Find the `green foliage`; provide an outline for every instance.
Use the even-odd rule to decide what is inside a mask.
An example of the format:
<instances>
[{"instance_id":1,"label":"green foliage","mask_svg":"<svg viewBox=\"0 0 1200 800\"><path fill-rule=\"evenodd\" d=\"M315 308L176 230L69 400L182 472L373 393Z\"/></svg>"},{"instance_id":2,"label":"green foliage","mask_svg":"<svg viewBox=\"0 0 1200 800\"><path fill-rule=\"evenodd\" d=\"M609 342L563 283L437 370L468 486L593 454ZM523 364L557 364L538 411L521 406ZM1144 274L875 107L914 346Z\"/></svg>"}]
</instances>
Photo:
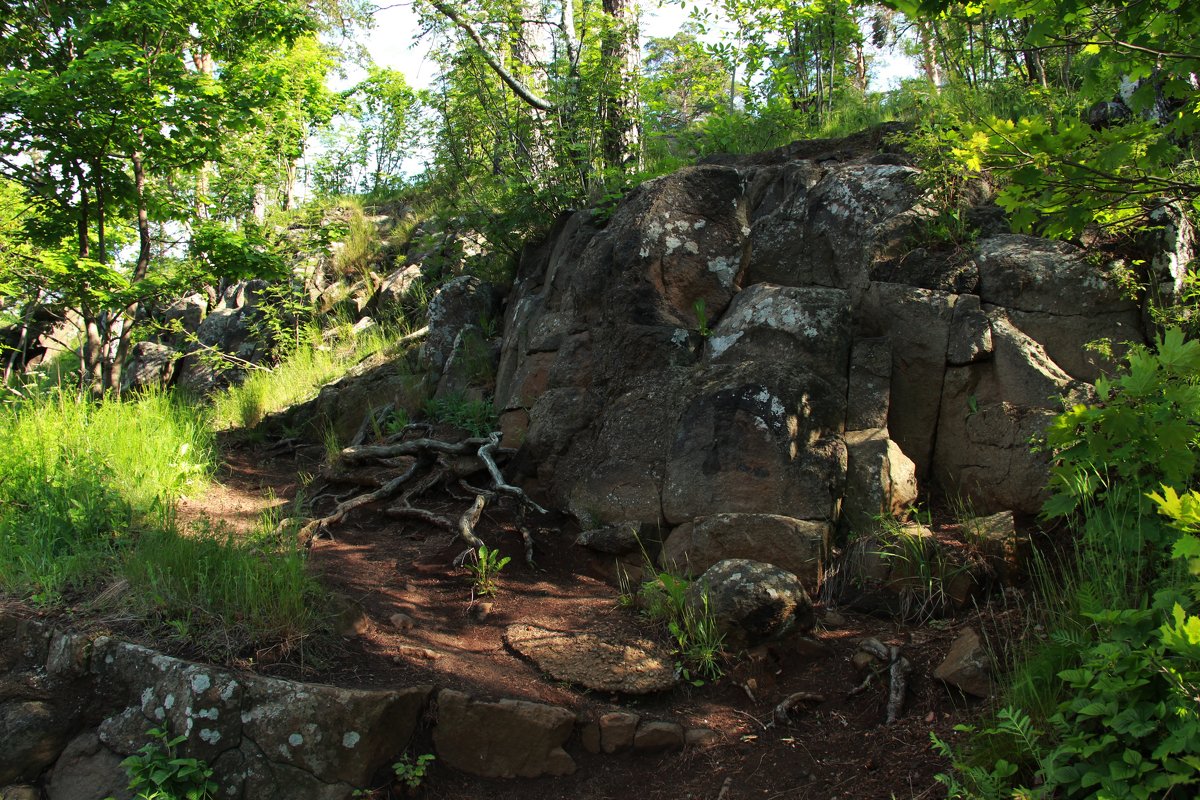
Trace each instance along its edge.
<instances>
[{"instance_id":1,"label":"green foliage","mask_svg":"<svg viewBox=\"0 0 1200 800\"><path fill-rule=\"evenodd\" d=\"M437 758L432 754L421 754L414 759L405 753L398 762L394 762L392 768L397 780L403 784L410 790L416 790L423 784L430 764Z\"/></svg>"},{"instance_id":2,"label":"green foliage","mask_svg":"<svg viewBox=\"0 0 1200 800\"><path fill-rule=\"evenodd\" d=\"M320 337L309 329L302 330L299 346L292 349L282 362L271 369L252 370L241 384L227 388L213 397L211 415L217 429L240 427L248 429L258 424L266 415L311 398L326 384L343 375L354 366L374 354L392 351L404 331L395 327L379 325L335 348L320 343Z\"/></svg>"},{"instance_id":3,"label":"green foliage","mask_svg":"<svg viewBox=\"0 0 1200 800\"><path fill-rule=\"evenodd\" d=\"M943 549L939 548L926 529L919 526L905 525L891 517L879 519L876 553L890 563L890 583L898 587L900 606L900 618L924 622L944 614L951 604L945 587L963 569L950 563Z\"/></svg>"},{"instance_id":4,"label":"green foliage","mask_svg":"<svg viewBox=\"0 0 1200 800\"><path fill-rule=\"evenodd\" d=\"M185 536L169 531L144 533L126 556L121 572L129 583L134 608L152 624L173 632L171 637L200 648L211 658L228 659L241 655L249 646L276 646L287 652L297 647L326 621L319 615L324 595L315 579L306 571L306 554L293 540L273 542L262 534L249 541L237 540L231 533L203 528Z\"/></svg>"},{"instance_id":5,"label":"green foliage","mask_svg":"<svg viewBox=\"0 0 1200 800\"><path fill-rule=\"evenodd\" d=\"M998 79L1023 83L1030 109L1014 114L972 113L959 124L932 123L947 133L959 129L965 146L956 156L966 168L991 172L1000 186L997 200L1010 214L1015 228L1071 237L1093 223L1110 230L1144 224L1151 210L1171 200L1193 214L1199 189L1195 145L1197 94L1186 77L1200 68L1200 55L1192 45L1200 31L1200 20L1176 0L1154 0L1142 3L1029 0L999 0L984 4L939 0L896 0L892 4L918 20L930 45L935 30L941 42L957 40L964 49L956 76L975 87ZM1093 126L1084 118L1092 104L1112 101L1119 88L1127 105L1124 120ZM1004 41L1024 52L1023 60L1003 56L999 43ZM923 59L937 69L931 46Z\"/></svg>"},{"instance_id":6,"label":"green foliage","mask_svg":"<svg viewBox=\"0 0 1200 800\"><path fill-rule=\"evenodd\" d=\"M341 108L321 137L323 149L315 164L313 181L315 190L322 195L347 195L360 192L378 195L393 191L401 186L400 168L403 161L414 148L419 132L416 123L419 109L418 96L408 85L402 73L372 64L365 79L341 95Z\"/></svg>"},{"instance_id":7,"label":"green foliage","mask_svg":"<svg viewBox=\"0 0 1200 800\"><path fill-rule=\"evenodd\" d=\"M212 276L225 276L236 280L258 278L271 280L283 277L286 271L282 260L259 230L253 226L245 226L240 230L231 230L218 223L204 220L193 229L191 248L192 255L203 262Z\"/></svg>"},{"instance_id":8,"label":"green foliage","mask_svg":"<svg viewBox=\"0 0 1200 800\"><path fill-rule=\"evenodd\" d=\"M702 607L698 611L687 600L690 581L667 571L650 571L653 577L641 583L637 590L636 598L627 593L625 605L636 603L647 618L665 625L675 645L675 651L678 658L677 669L684 679L698 686L709 680L717 681L724 673L722 665L724 657L724 634L719 631L710 610L707 592L701 593Z\"/></svg>"},{"instance_id":9,"label":"green foliage","mask_svg":"<svg viewBox=\"0 0 1200 800\"><path fill-rule=\"evenodd\" d=\"M710 336L712 332L709 327L705 300L699 299L693 303L693 310L697 320L698 331L701 336L706 338Z\"/></svg>"},{"instance_id":10,"label":"green foliage","mask_svg":"<svg viewBox=\"0 0 1200 800\"><path fill-rule=\"evenodd\" d=\"M485 545L481 545L472 555L473 561L467 561L465 565L473 576L473 593L478 596L490 596L495 594L497 590L496 580L500 573L511 561L510 557L501 557L498 550L490 549Z\"/></svg>"},{"instance_id":11,"label":"green foliage","mask_svg":"<svg viewBox=\"0 0 1200 800\"><path fill-rule=\"evenodd\" d=\"M1200 785L1200 708L1195 701L1200 685L1200 504L1196 451L1200 438L1200 344L1185 340L1179 330L1169 330L1158 339L1156 351L1133 347L1122 375L1097 383L1098 403L1070 408L1051 425L1046 438L1055 456L1046 514L1069 519L1079 534L1075 557L1062 584L1043 591L1050 642L1025 663L1010 697L1035 707L1002 711L996 726L977 733L979 753L1008 752L992 763L958 757L959 776L944 778L952 797L1120 797L1153 798L1194 795ZM1029 713L1039 713L1035 733Z\"/></svg>"},{"instance_id":12,"label":"green foliage","mask_svg":"<svg viewBox=\"0 0 1200 800\"><path fill-rule=\"evenodd\" d=\"M1097 404L1074 406L1055 419L1046 431L1046 443L1056 458L1050 476L1050 498L1042 511L1047 517L1055 518L1102 508L1106 515L1089 514L1083 523L1087 543L1094 543L1115 524L1117 539L1109 544L1120 553L1135 555L1145 546L1160 554L1173 535L1150 511L1149 494L1162 486L1187 488L1194 479L1200 454L1200 430L1195 421L1200 418L1200 342L1185 340L1179 330L1169 330L1157 339L1155 352L1136 346L1127 355L1128 370L1114 379L1101 378L1096 382ZM1093 532L1088 526L1089 520L1098 520L1104 528Z\"/></svg>"},{"instance_id":13,"label":"green foliage","mask_svg":"<svg viewBox=\"0 0 1200 800\"><path fill-rule=\"evenodd\" d=\"M204 421L194 410L166 395L147 393L129 401L86 401L57 390L25 400L0 405L0 561L0 590L43 603L55 602L65 592L95 585L111 572L131 526L161 525L179 494L203 483L211 467L211 438Z\"/></svg>"},{"instance_id":14,"label":"green foliage","mask_svg":"<svg viewBox=\"0 0 1200 800\"><path fill-rule=\"evenodd\" d=\"M218 788L216 782L212 780L213 770L201 759L180 757L177 753L177 747L186 740L186 736L171 737L167 731L159 728L153 728L148 731L149 736L156 740L145 745L134 755L130 756L120 763L130 777L128 788L136 792L135 800L211 800Z\"/></svg>"},{"instance_id":15,"label":"green foliage","mask_svg":"<svg viewBox=\"0 0 1200 800\"><path fill-rule=\"evenodd\" d=\"M429 399L423 406L423 412L428 419L436 423L446 424L466 431L475 437L483 437L498 429L498 417L493 403L488 400L469 400L460 395L446 397Z\"/></svg>"}]
</instances>

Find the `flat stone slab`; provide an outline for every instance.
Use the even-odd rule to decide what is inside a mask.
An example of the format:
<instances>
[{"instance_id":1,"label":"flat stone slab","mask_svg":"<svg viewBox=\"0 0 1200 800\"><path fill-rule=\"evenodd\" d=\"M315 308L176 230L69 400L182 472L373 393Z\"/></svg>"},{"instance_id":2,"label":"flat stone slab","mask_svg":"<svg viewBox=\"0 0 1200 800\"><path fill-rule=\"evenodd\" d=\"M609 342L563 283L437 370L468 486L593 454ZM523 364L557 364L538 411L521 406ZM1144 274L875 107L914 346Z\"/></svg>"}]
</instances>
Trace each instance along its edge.
<instances>
[{"instance_id":1,"label":"flat stone slab","mask_svg":"<svg viewBox=\"0 0 1200 800\"><path fill-rule=\"evenodd\" d=\"M672 653L666 646L646 639L635 637L623 638L586 632L563 632L526 624L516 624L508 627L504 638L509 646L555 679L599 691L638 695L666 690L676 686L677 680Z\"/></svg>"}]
</instances>

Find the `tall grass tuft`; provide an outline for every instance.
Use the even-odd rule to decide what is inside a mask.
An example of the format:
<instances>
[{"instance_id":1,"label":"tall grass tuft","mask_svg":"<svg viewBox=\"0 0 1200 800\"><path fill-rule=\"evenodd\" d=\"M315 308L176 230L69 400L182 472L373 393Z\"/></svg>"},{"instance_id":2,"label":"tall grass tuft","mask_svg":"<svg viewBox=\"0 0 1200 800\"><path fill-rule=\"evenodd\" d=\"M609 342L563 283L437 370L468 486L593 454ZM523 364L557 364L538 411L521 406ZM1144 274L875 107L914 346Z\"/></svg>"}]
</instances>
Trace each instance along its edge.
<instances>
[{"instance_id":1,"label":"tall grass tuft","mask_svg":"<svg viewBox=\"0 0 1200 800\"><path fill-rule=\"evenodd\" d=\"M214 397L212 407L213 423L217 429L253 428L268 414L314 397L321 387L345 374L352 367L374 354L390 350L408 329L402 325L378 325L352 338L344 345L327 345L320 343L320 337L311 337L294 349L286 359L270 370L253 370L240 385L229 388Z\"/></svg>"},{"instance_id":2,"label":"tall grass tuft","mask_svg":"<svg viewBox=\"0 0 1200 800\"><path fill-rule=\"evenodd\" d=\"M152 623L170 630L174 638L194 645L210 657L225 660L239 656L246 648L267 643L290 651L321 625L318 609L325 607L318 582L307 572L304 552L295 544L266 547L255 541L240 541L220 530L206 529L184 537L167 530L142 535L125 560L121 572L129 585L135 608Z\"/></svg>"},{"instance_id":3,"label":"tall grass tuft","mask_svg":"<svg viewBox=\"0 0 1200 800\"><path fill-rule=\"evenodd\" d=\"M146 394L134 400L83 400L59 390L0 406L0 590L42 603L54 602L67 590L84 588L105 576L131 529L165 522L177 496L205 479L211 467L211 438L204 420L198 413L162 394Z\"/></svg>"}]
</instances>

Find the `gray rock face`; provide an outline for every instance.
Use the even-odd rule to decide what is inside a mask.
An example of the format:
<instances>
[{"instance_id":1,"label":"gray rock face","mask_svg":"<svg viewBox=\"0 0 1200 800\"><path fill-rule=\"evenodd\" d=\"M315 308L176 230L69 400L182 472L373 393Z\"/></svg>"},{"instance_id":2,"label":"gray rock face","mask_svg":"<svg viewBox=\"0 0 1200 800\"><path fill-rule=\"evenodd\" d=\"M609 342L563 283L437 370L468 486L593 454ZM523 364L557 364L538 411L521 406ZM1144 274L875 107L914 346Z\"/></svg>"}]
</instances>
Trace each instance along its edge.
<instances>
[{"instance_id":1,"label":"gray rock face","mask_svg":"<svg viewBox=\"0 0 1200 800\"><path fill-rule=\"evenodd\" d=\"M904 453L896 443L889 439L885 430L874 430L849 432L846 436L848 451L848 472L842 510L842 526L847 531L865 533L877 528L879 518L900 518L917 498L916 466Z\"/></svg>"},{"instance_id":2,"label":"gray rock face","mask_svg":"<svg viewBox=\"0 0 1200 800\"><path fill-rule=\"evenodd\" d=\"M433 738L438 758L448 766L487 778L536 777L544 775L568 775L575 771L575 762L562 746L573 731L576 719L574 712L558 707L517 700L486 702L473 700L463 693L444 689L437 696L438 722Z\"/></svg>"},{"instance_id":3,"label":"gray rock face","mask_svg":"<svg viewBox=\"0 0 1200 800\"><path fill-rule=\"evenodd\" d=\"M87 673L87 641L81 637L58 633L36 622L0 614L0 786L33 781L56 760L72 738L96 711L89 699L94 689Z\"/></svg>"},{"instance_id":4,"label":"gray rock face","mask_svg":"<svg viewBox=\"0 0 1200 800\"><path fill-rule=\"evenodd\" d=\"M699 575L718 562L728 559L746 559L773 564L792 573L813 587L821 580L825 558L830 544L831 532L829 523L823 521L801 520L778 515L731 513L699 518L676 527L665 541L659 557L660 566L674 573L688 575Z\"/></svg>"},{"instance_id":5,"label":"gray rock face","mask_svg":"<svg viewBox=\"0 0 1200 800\"><path fill-rule=\"evenodd\" d=\"M376 312L385 316L398 310L403 299L422 278L422 274L420 265L413 264L399 268L384 278L375 297L372 302Z\"/></svg>"},{"instance_id":6,"label":"gray rock face","mask_svg":"<svg viewBox=\"0 0 1200 800\"><path fill-rule=\"evenodd\" d=\"M91 668L99 683L136 700L123 711L106 719L99 728L100 743L119 755L129 755L146 742L146 730L159 725L187 738L179 748L183 756L201 758L220 769L223 796L252 796L257 798L342 797L353 787L366 786L375 771L404 748L431 691L430 686L392 691L367 691L308 685L251 675L242 675L169 657L133 645L102 639L96 642Z\"/></svg>"},{"instance_id":7,"label":"gray rock face","mask_svg":"<svg viewBox=\"0 0 1200 800\"><path fill-rule=\"evenodd\" d=\"M812 604L799 579L791 573L769 564L743 559L729 559L717 563L704 572L688 589L687 602L696 614L710 613L716 625L725 635L726 646L737 650L791 634L808 633L816 623Z\"/></svg>"},{"instance_id":8,"label":"gray rock face","mask_svg":"<svg viewBox=\"0 0 1200 800\"><path fill-rule=\"evenodd\" d=\"M424 364L439 375L451 356L460 333L468 325L479 325L482 320L490 318L495 312L498 300L491 285L473 276L460 276L449 281L435 293L428 306L428 319L429 331L421 347L421 357Z\"/></svg>"},{"instance_id":9,"label":"gray rock face","mask_svg":"<svg viewBox=\"0 0 1200 800\"><path fill-rule=\"evenodd\" d=\"M135 344L130 351L130 358L122 373L122 391L144 389L163 389L169 384L174 374L175 360L179 355L173 348L149 341L143 341Z\"/></svg>"},{"instance_id":10,"label":"gray rock face","mask_svg":"<svg viewBox=\"0 0 1200 800\"><path fill-rule=\"evenodd\" d=\"M495 399L510 443L520 442L548 500L599 523L634 522L675 527L722 514L774 514L849 528L901 505L913 496L912 480L932 480L984 510L1037 511L1040 501L1032 486L1045 474L1045 455L1030 455L1023 444L1059 409L1058 397L1105 366L1082 347L1099 336L1142 341L1137 310L1076 247L1001 233L996 215L982 208L972 211L984 237L973 252L947 252L915 245L930 214L902 158L873 159L858 141L841 152L798 146L681 171L643 185L622 202L602 230L586 212L562 218L546 241L525 250L507 308ZM855 435L859 456L851 476L847 431L883 431L868 444ZM1045 375L1037 394L1012 377L1021 372Z\"/></svg>"},{"instance_id":11,"label":"gray rock face","mask_svg":"<svg viewBox=\"0 0 1200 800\"><path fill-rule=\"evenodd\" d=\"M614 555L623 555L637 551L643 546L641 538L641 525L627 522L621 524L601 527L582 531L576 539L576 544L603 553Z\"/></svg>"},{"instance_id":12,"label":"gray rock face","mask_svg":"<svg viewBox=\"0 0 1200 800\"><path fill-rule=\"evenodd\" d=\"M195 292L178 300L167 307L163 313L163 323L172 328L177 324L183 333L196 333L208 309L208 302L205 296Z\"/></svg>"},{"instance_id":13,"label":"gray rock face","mask_svg":"<svg viewBox=\"0 0 1200 800\"><path fill-rule=\"evenodd\" d=\"M1074 381L1047 356L1043 348L1013 325L1004 313L994 311L989 314L994 353L989 361L949 369L943 384L935 460L938 466L938 478L944 485L960 487L979 513L989 513L1007 510L1037 511L1044 500L1048 466L1043 455L1031 452L1028 443L1061 410L1061 397L1086 398L1087 387Z\"/></svg>"},{"instance_id":14,"label":"gray rock face","mask_svg":"<svg viewBox=\"0 0 1200 800\"><path fill-rule=\"evenodd\" d=\"M127 800L132 797L132 793L127 787L129 777L121 765L122 758L102 745L96 732L85 732L72 740L57 761L46 784L46 795L49 800L103 800L110 797L120 800Z\"/></svg>"}]
</instances>

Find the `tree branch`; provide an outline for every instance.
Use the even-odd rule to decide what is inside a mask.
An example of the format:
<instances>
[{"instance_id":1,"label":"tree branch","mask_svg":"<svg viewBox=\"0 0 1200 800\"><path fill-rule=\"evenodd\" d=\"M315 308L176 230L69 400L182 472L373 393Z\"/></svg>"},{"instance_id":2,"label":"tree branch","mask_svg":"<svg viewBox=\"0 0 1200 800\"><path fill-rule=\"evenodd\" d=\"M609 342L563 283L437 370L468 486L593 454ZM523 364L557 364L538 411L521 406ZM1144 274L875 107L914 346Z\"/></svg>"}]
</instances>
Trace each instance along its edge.
<instances>
[{"instance_id":1,"label":"tree branch","mask_svg":"<svg viewBox=\"0 0 1200 800\"><path fill-rule=\"evenodd\" d=\"M548 112L556 111L556 104L537 94L503 66L499 59L489 48L481 35L470 22L461 16L455 8L438 0L433 0L432 6L467 34L480 50L480 54L488 65L515 94L526 103L536 109Z\"/></svg>"}]
</instances>

